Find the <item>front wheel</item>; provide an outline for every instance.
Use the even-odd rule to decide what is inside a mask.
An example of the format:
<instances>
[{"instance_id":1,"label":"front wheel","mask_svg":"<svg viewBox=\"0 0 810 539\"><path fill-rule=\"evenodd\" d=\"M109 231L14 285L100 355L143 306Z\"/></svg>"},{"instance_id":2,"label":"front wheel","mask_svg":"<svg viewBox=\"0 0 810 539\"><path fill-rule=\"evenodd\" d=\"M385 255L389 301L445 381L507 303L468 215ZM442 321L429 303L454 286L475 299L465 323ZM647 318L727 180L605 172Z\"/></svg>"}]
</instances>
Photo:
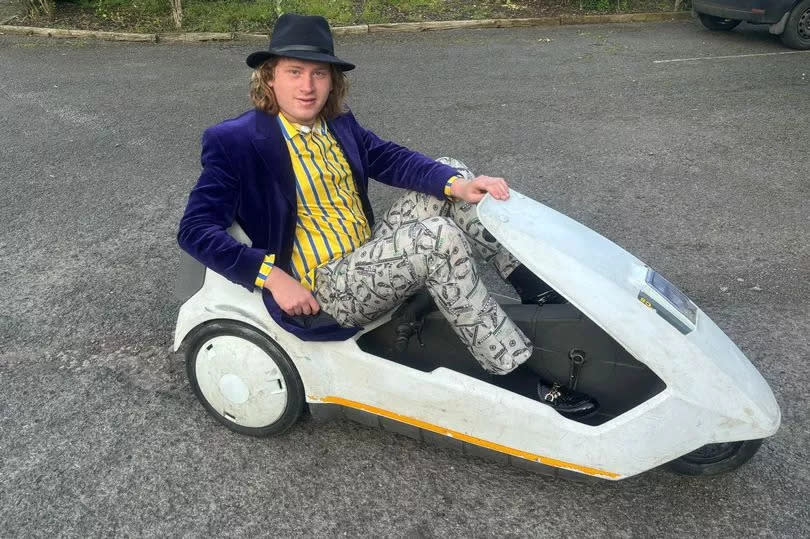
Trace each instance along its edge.
<instances>
[{"instance_id":1,"label":"front wheel","mask_svg":"<svg viewBox=\"0 0 810 539\"><path fill-rule=\"evenodd\" d=\"M186 353L186 368L189 381L196 395L208 412L231 430L253 436L267 436L284 432L295 423L303 411L305 399L303 386L294 364L279 345L254 328L234 321L216 320L205 324L194 331Z\"/></svg>"},{"instance_id":2,"label":"front wheel","mask_svg":"<svg viewBox=\"0 0 810 539\"><path fill-rule=\"evenodd\" d=\"M792 11L786 24L785 29L781 37L783 43L787 46L795 49L804 50L810 49L810 0L802 0Z\"/></svg>"},{"instance_id":3,"label":"front wheel","mask_svg":"<svg viewBox=\"0 0 810 539\"><path fill-rule=\"evenodd\" d=\"M670 462L667 466L672 471L678 474L696 476L715 475L728 472L737 468L751 459L760 447L763 441L762 439L709 444Z\"/></svg>"},{"instance_id":4,"label":"front wheel","mask_svg":"<svg viewBox=\"0 0 810 539\"><path fill-rule=\"evenodd\" d=\"M710 30L717 31L728 31L740 24L741 20L737 20L714 16L703 13L698 13L697 15L703 26Z\"/></svg>"}]
</instances>

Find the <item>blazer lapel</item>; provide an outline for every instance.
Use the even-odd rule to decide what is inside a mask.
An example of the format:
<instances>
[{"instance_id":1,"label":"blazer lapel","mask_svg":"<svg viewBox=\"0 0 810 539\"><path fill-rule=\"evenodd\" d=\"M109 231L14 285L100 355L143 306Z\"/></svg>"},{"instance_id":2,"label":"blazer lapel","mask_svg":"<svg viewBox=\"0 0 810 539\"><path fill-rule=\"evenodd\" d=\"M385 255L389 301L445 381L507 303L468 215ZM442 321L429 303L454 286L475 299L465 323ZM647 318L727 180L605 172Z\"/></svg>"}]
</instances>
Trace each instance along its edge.
<instances>
[{"instance_id":1,"label":"blazer lapel","mask_svg":"<svg viewBox=\"0 0 810 539\"><path fill-rule=\"evenodd\" d=\"M254 148L264 163L267 170L267 178L275 177L282 183L281 190L291 207L295 208L297 202L295 188L295 179L287 147L275 117L267 114L260 110L256 109L255 124L256 133L252 140Z\"/></svg>"}]
</instances>

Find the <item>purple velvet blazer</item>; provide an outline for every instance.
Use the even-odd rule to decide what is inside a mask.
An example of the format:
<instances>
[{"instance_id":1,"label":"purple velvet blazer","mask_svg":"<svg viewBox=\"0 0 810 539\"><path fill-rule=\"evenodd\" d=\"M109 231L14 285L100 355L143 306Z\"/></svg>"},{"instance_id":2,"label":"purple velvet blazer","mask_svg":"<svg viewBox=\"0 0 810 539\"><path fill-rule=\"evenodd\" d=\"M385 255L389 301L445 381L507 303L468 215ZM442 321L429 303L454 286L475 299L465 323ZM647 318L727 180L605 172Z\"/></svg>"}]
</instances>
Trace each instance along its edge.
<instances>
[{"instance_id":1,"label":"purple velvet blazer","mask_svg":"<svg viewBox=\"0 0 810 539\"><path fill-rule=\"evenodd\" d=\"M205 130L202 139L202 174L190 194L185 212L179 224L178 244L199 261L228 279L251 290L255 289L254 282L266 253L276 253L275 265L288 272L295 230L297 205L294 174L288 149L275 117L255 109ZM394 143L382 140L359 125L350 111L327 123L349 164L369 224L373 226L373 215L368 196L368 181L370 177L389 185L427 193L443 199L443 190L447 180L458 173L454 169ZM283 328L304 340L344 340L361 328L341 328L329 315L291 317L281 310L268 291L263 289L263 300L271 316ZM238 242L225 231L235 220L253 242L251 248Z\"/></svg>"}]
</instances>

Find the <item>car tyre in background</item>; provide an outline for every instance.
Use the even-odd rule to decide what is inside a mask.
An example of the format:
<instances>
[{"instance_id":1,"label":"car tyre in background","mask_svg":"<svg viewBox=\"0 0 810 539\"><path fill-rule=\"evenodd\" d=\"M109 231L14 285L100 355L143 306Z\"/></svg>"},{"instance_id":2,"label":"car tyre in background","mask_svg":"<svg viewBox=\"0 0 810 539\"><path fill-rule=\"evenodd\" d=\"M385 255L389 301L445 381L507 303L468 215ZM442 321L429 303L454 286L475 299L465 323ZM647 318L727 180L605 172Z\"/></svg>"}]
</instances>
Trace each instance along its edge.
<instances>
[{"instance_id":1,"label":"car tyre in background","mask_svg":"<svg viewBox=\"0 0 810 539\"><path fill-rule=\"evenodd\" d=\"M763 441L762 439L743 441L709 444L670 462L666 465L670 471L683 475L700 476L709 476L728 472L733 470L750 460L760 447Z\"/></svg>"},{"instance_id":2,"label":"car tyre in background","mask_svg":"<svg viewBox=\"0 0 810 539\"><path fill-rule=\"evenodd\" d=\"M804 50L810 49L810 0L803 0L796 5L788 18L784 31L781 36L782 42L787 46L795 49Z\"/></svg>"},{"instance_id":3,"label":"car tyre in background","mask_svg":"<svg viewBox=\"0 0 810 539\"><path fill-rule=\"evenodd\" d=\"M215 320L200 326L190 335L186 355L186 369L189 381L197 397L209 413L230 429L241 434L262 437L283 433L297 421L304 409L305 399L303 385L294 364L279 345L255 328L242 323L224 320Z\"/></svg>"},{"instance_id":4,"label":"car tyre in background","mask_svg":"<svg viewBox=\"0 0 810 539\"><path fill-rule=\"evenodd\" d=\"M698 12L697 15L703 26L710 30L717 31L728 31L740 24L740 20L719 17Z\"/></svg>"}]
</instances>

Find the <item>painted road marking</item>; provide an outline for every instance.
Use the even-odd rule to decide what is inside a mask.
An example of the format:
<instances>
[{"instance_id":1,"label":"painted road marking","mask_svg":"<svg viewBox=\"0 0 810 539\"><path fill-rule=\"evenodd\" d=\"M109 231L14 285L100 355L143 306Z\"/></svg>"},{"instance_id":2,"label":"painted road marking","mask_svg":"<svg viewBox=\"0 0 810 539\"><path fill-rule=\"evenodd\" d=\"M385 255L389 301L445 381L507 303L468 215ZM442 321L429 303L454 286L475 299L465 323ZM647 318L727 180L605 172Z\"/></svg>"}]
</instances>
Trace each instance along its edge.
<instances>
[{"instance_id":1,"label":"painted road marking","mask_svg":"<svg viewBox=\"0 0 810 539\"><path fill-rule=\"evenodd\" d=\"M786 51L782 52L760 53L736 55L722 56L704 57L686 58L663 60L656 60L652 63L666 63L683 62L705 60L717 60L724 59L743 58L765 56L770 56L794 54L810 53L810 50L804 50L800 51Z\"/></svg>"}]
</instances>

